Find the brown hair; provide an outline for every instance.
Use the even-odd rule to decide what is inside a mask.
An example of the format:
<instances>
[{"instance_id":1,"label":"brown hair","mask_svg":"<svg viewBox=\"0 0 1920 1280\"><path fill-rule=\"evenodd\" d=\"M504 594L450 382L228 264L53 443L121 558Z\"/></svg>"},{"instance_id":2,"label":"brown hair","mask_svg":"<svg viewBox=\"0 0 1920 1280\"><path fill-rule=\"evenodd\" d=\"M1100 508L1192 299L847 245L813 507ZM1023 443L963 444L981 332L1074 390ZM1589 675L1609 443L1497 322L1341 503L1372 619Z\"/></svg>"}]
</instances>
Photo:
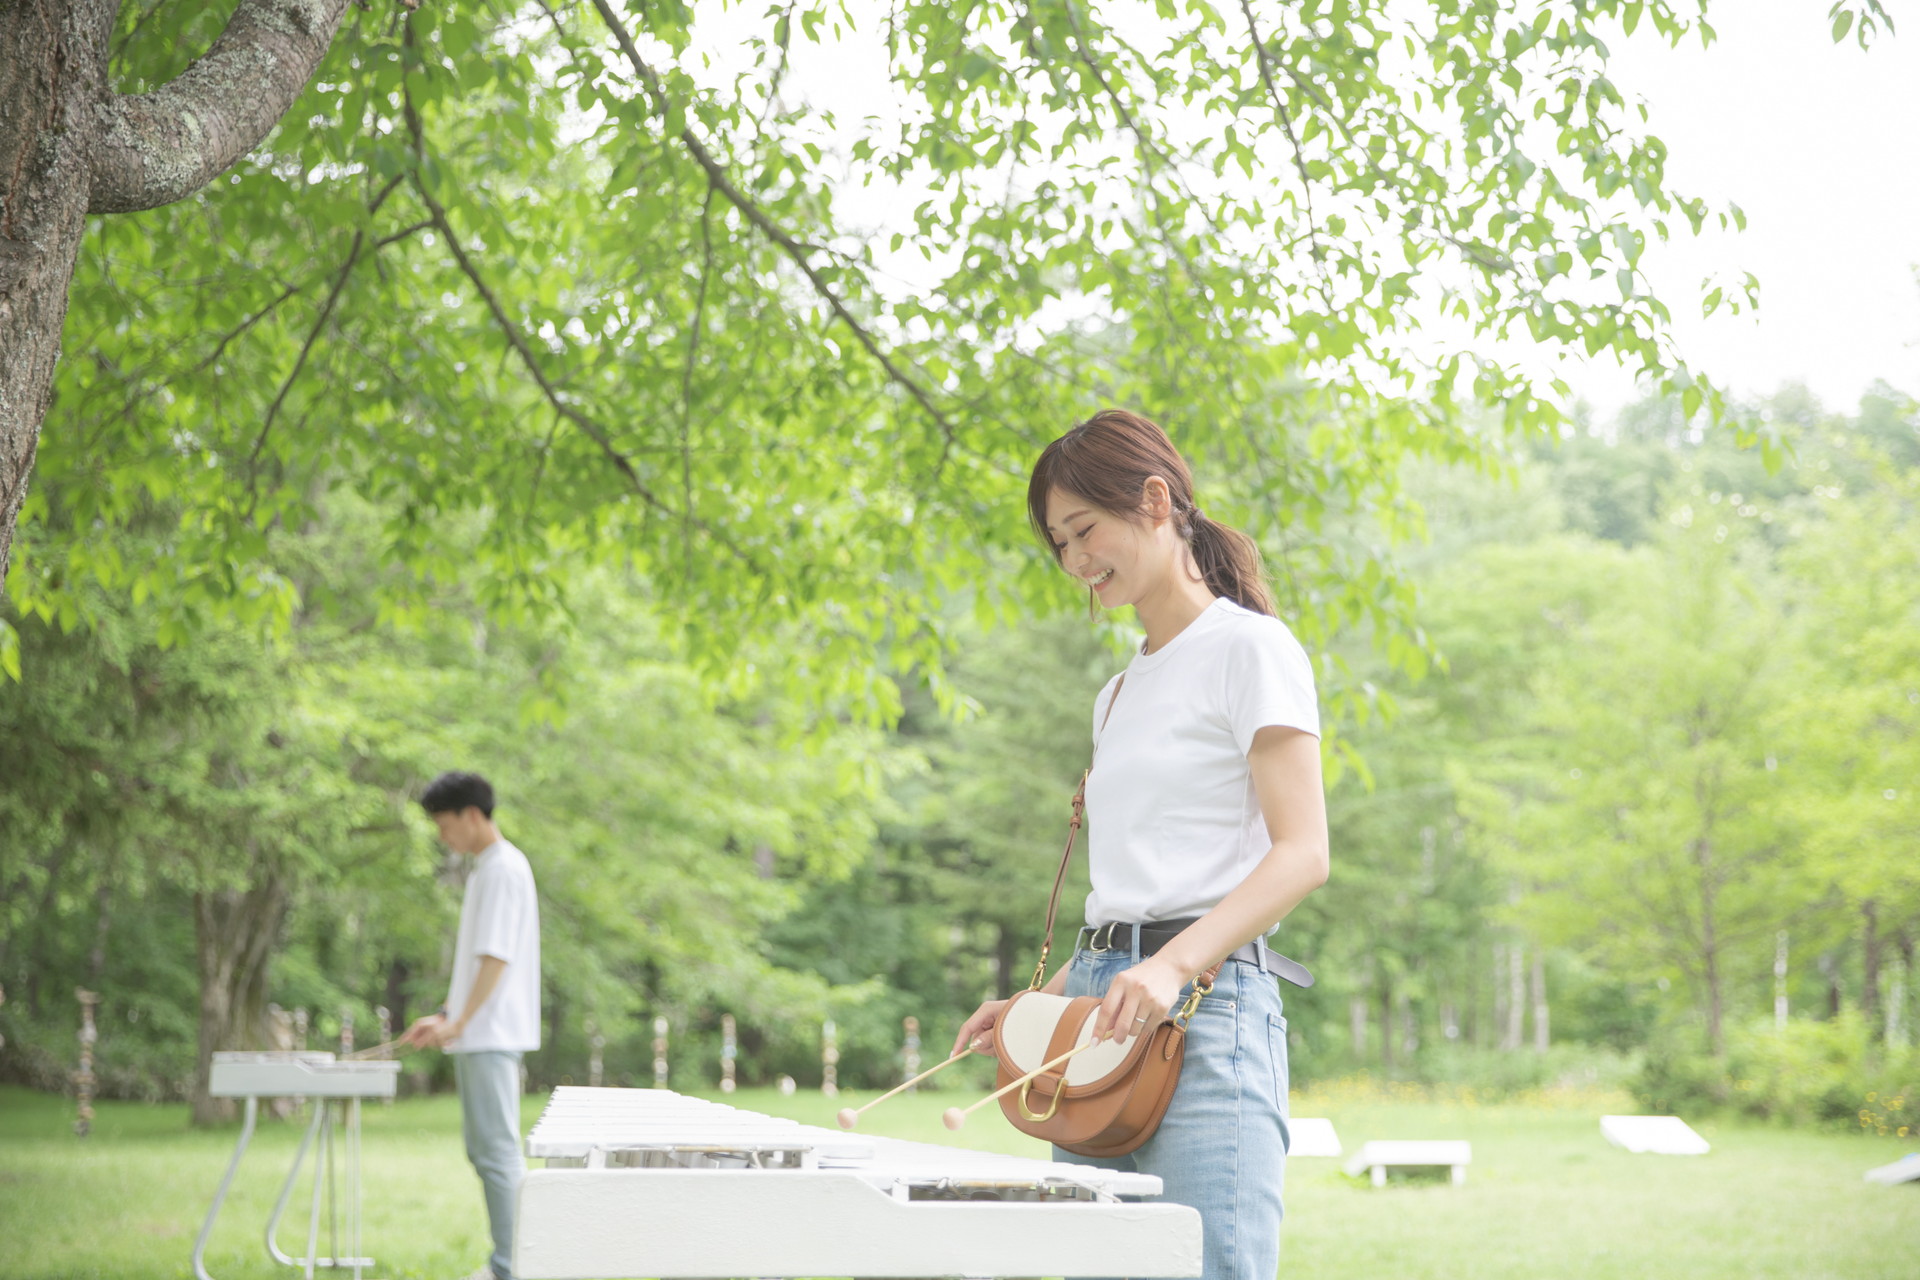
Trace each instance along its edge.
<instances>
[{"instance_id":1,"label":"brown hair","mask_svg":"<svg viewBox=\"0 0 1920 1280\"><path fill-rule=\"evenodd\" d=\"M1142 512L1144 485L1149 478L1158 474L1169 487L1176 530L1189 547L1205 584L1214 593L1257 613L1275 615L1273 598L1266 583L1258 546L1248 534L1205 517L1194 502L1191 472L1163 429L1142 415L1119 409L1104 409L1047 445L1033 468L1026 502L1032 527L1057 563L1062 556L1046 525L1046 502L1052 489L1068 492L1120 517L1136 521Z\"/></svg>"}]
</instances>

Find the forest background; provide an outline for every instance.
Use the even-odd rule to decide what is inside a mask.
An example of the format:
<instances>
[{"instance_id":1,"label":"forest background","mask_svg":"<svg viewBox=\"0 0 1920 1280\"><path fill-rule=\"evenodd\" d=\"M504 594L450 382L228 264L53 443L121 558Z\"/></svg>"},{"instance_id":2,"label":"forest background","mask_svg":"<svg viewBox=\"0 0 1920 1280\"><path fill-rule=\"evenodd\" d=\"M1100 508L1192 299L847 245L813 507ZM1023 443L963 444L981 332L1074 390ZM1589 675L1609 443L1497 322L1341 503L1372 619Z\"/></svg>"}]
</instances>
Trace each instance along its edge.
<instances>
[{"instance_id":1,"label":"forest background","mask_svg":"<svg viewBox=\"0 0 1920 1280\"><path fill-rule=\"evenodd\" d=\"M1676 357L1635 263L1648 240L1738 216L1664 188L1661 151L1605 77L1601 25L1695 35L1702 21L1657 3L1497 9L1435 2L1406 91L1356 48L1388 46L1385 10L1339 4L1266 32L1196 5L1177 69L1081 6L906 10L893 70L925 110L848 145L780 94L790 55L849 14L792 5L751 49L752 73L701 79L693 10L648 9L628 33L611 7L356 10L312 87L267 145L203 195L145 214L90 219L74 274L64 356L13 552L0 644L0 1076L60 1089L73 1063L76 985L102 994L96 1068L109 1094L193 1098L203 1119L209 1054L273 1039L272 1008L309 1010L314 1044L440 1002L462 867L437 849L412 797L446 766L488 773L544 897L546 1045L527 1064L535 1085L584 1079L595 1033L609 1081L649 1081L654 1018L669 1020L676 1080L718 1077L720 1017L738 1019L742 1081L818 1077L823 1021L837 1025L844 1083L894 1078L907 1015L935 1049L979 999L1024 981L1096 687L1125 660L1125 623L1086 621L1021 527L1018 486L1032 447L1102 402L1145 407L1190 451L1209 512L1254 530L1323 680L1336 873L1275 937L1321 979L1288 999L1296 1080L1356 1073L1496 1090L1629 1082L1649 1104L1899 1130L1880 1100L1915 1096L1916 790L1920 769L1920 410L1890 386L1835 414L1797 393L1731 404ZM1487 354L1518 336L1639 367L1650 397L1608 423L1563 410L1564 383ZM164 82L222 17L162 3L121 13L114 76L131 90ZM845 161L922 198L890 245L847 216ZM1168 103L1198 83L1246 130L1200 136ZM931 294L890 285L903 244L939 273ZM1703 309L1749 305L1753 282L1707 282Z\"/></svg>"}]
</instances>

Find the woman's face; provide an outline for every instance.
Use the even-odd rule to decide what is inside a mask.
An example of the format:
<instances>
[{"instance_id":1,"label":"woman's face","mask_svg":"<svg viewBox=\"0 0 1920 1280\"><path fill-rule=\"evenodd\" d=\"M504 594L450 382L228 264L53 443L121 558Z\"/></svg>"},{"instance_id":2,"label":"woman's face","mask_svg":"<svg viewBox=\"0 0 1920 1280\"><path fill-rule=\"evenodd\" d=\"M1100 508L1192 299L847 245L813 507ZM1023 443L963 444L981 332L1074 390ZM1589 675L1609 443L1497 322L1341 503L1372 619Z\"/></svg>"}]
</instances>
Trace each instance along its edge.
<instances>
[{"instance_id":1,"label":"woman's face","mask_svg":"<svg viewBox=\"0 0 1920 1280\"><path fill-rule=\"evenodd\" d=\"M1090 586L1102 607L1111 609L1137 603L1166 571L1165 557L1150 535L1149 526L1104 510L1068 491L1053 489L1048 496L1046 514L1049 535L1058 553L1061 567Z\"/></svg>"}]
</instances>

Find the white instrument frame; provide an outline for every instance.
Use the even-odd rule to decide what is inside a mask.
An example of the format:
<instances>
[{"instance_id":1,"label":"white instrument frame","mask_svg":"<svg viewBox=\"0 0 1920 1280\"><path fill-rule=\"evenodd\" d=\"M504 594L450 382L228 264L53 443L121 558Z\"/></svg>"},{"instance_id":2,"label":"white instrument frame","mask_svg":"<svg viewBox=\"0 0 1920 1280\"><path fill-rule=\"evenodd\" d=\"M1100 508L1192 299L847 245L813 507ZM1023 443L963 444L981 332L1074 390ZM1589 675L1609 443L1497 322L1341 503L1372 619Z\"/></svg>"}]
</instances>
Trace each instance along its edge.
<instances>
[{"instance_id":1,"label":"white instrument frame","mask_svg":"<svg viewBox=\"0 0 1920 1280\"><path fill-rule=\"evenodd\" d=\"M1191 1207L1123 1198L1159 1196L1162 1183L1150 1175L826 1130L659 1090L559 1088L526 1143L527 1155L548 1165L529 1170L519 1189L513 1267L517 1280L601 1280L638 1275L667 1279L729 1276L794 1277L1198 1276L1201 1272L1201 1217Z\"/></svg>"},{"instance_id":2,"label":"white instrument frame","mask_svg":"<svg viewBox=\"0 0 1920 1280\"><path fill-rule=\"evenodd\" d=\"M337 1061L332 1053L223 1053L215 1053L208 1082L210 1096L244 1098L243 1129L192 1250L192 1268L196 1280L213 1280L205 1265L205 1250L234 1178L256 1128L259 1100L263 1097L305 1097L314 1101L314 1112L265 1226L264 1241L269 1258L282 1265L300 1268L306 1280L313 1280L316 1269L351 1269L356 1280L375 1260L361 1255L360 1236L361 1211L360 1106L363 1097L394 1097L401 1064L395 1061ZM286 1254L277 1243L277 1229L309 1150L319 1136L315 1157L307 1246L303 1258ZM341 1197L331 1189L335 1164L335 1119L344 1135L345 1204L347 1256L340 1254ZM330 1256L318 1255L323 1189L329 1189Z\"/></svg>"}]
</instances>

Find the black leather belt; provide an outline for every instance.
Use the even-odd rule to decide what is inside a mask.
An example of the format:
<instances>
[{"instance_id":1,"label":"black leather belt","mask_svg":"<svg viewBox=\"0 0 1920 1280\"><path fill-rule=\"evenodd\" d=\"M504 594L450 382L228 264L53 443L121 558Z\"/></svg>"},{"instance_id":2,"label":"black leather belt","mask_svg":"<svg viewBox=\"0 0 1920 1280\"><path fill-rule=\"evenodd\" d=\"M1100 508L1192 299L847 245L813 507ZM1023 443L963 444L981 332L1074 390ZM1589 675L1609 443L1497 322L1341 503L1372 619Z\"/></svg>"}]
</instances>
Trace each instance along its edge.
<instances>
[{"instance_id":1,"label":"black leather belt","mask_svg":"<svg viewBox=\"0 0 1920 1280\"><path fill-rule=\"evenodd\" d=\"M1155 953L1199 918L1144 923L1112 922L1096 926L1084 926L1080 932L1080 946L1093 952L1114 951L1132 952L1136 930L1139 936L1139 952L1143 958ZM1252 964L1264 972L1271 973L1303 988L1312 987L1315 978L1305 966L1267 947L1263 937L1243 945L1228 956L1228 960Z\"/></svg>"}]
</instances>

